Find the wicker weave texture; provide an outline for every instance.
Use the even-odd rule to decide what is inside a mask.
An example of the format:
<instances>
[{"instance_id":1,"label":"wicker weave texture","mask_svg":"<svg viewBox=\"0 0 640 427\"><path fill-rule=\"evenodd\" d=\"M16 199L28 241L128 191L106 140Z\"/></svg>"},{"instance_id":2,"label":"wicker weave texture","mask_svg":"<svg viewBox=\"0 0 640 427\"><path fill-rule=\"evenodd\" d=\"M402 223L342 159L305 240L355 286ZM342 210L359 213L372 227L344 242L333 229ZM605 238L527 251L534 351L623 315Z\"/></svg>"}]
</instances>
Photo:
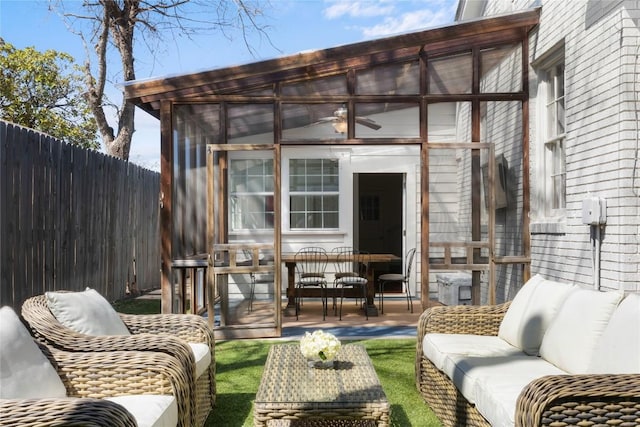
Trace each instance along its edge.
<instances>
[{"instance_id":1,"label":"wicker weave texture","mask_svg":"<svg viewBox=\"0 0 640 427\"><path fill-rule=\"evenodd\" d=\"M56 427L60 426L83 427L137 427L136 422L132 415L123 407L115 403L105 400L82 398L84 399L4 399L0 400L0 426L7 427Z\"/></svg>"},{"instance_id":2,"label":"wicker weave texture","mask_svg":"<svg viewBox=\"0 0 640 427\"><path fill-rule=\"evenodd\" d=\"M254 410L254 426L291 425L316 425L329 426L362 425L389 426L390 406L364 347L357 345L344 345L334 361L334 368L326 369L310 368L301 353L297 344L271 346L256 398Z\"/></svg>"},{"instance_id":3,"label":"wicker weave texture","mask_svg":"<svg viewBox=\"0 0 640 427\"><path fill-rule=\"evenodd\" d=\"M193 315L175 314L149 315L120 315L132 335L128 336L91 336L78 333L59 323L49 309L44 295L38 295L25 301L22 307L22 315L31 330L32 335L39 341L67 351L82 352L107 352L123 350L164 353L176 359L180 365L186 379L184 386L179 388L178 404L182 426L202 426L215 403L216 390L215 381L215 341L213 332L202 317ZM187 342L205 343L210 347L212 361L207 372L203 374L209 376L196 382L195 375L195 359Z\"/></svg>"},{"instance_id":4,"label":"wicker weave texture","mask_svg":"<svg viewBox=\"0 0 640 427\"><path fill-rule=\"evenodd\" d=\"M174 357L161 353L125 351L96 353L84 352L67 352L42 344L38 345L57 371L65 386L68 398L58 399L0 399L0 426L136 426L135 418L125 409L116 403L98 399L115 396L149 394L174 395L177 401L185 393L186 379L183 368ZM188 419L181 422L188 423Z\"/></svg>"},{"instance_id":5,"label":"wicker weave texture","mask_svg":"<svg viewBox=\"0 0 640 427\"><path fill-rule=\"evenodd\" d=\"M640 427L640 374L625 375L561 375L542 377L529 384L518 398L515 416L516 427L548 426L553 427L603 427L607 426L630 427ZM422 348L423 338L426 333L441 333L487 335L497 335L498 329L509 303L492 306L464 306L434 307L427 310L421 315L418 323L416 355L416 382L419 392L444 425L449 427L468 426L490 426L474 406L468 403L446 375L437 369L423 354ZM631 332L638 332L632 328Z\"/></svg>"}]
</instances>

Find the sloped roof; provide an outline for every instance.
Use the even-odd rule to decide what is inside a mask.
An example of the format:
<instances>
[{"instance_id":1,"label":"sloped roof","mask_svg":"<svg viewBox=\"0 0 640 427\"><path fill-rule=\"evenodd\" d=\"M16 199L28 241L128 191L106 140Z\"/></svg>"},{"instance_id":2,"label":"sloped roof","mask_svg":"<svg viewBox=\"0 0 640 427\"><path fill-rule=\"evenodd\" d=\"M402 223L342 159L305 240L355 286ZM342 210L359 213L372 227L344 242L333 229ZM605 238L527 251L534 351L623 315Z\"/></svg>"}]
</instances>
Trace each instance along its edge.
<instances>
[{"instance_id":1,"label":"sloped roof","mask_svg":"<svg viewBox=\"0 0 640 427\"><path fill-rule=\"evenodd\" d=\"M525 35L539 20L539 8L464 22L421 31L292 55L248 64L174 76L127 82L124 87L126 99L158 118L161 100L195 100L205 97L221 97L242 94L249 95L253 92L278 82L320 78L346 72L351 69L362 69L386 63L406 61L417 58L419 54L434 55L444 55L476 47L490 47L512 41L522 40ZM254 92L253 96L259 96L260 92Z\"/></svg>"}]
</instances>

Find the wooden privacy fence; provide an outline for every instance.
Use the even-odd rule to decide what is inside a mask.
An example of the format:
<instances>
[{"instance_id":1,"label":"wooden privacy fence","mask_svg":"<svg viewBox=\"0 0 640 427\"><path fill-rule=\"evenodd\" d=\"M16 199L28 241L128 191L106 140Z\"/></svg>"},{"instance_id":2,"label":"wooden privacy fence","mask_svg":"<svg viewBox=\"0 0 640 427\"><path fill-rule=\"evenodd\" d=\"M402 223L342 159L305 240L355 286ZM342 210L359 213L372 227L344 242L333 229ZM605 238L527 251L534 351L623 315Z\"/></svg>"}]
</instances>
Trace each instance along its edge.
<instances>
[{"instance_id":1,"label":"wooden privacy fence","mask_svg":"<svg viewBox=\"0 0 640 427\"><path fill-rule=\"evenodd\" d=\"M51 290L81 290L91 286L112 302L138 290L160 287L160 267L158 213L159 174L102 153L73 146L36 131L0 121L0 306L9 305L18 310L26 298Z\"/></svg>"}]
</instances>

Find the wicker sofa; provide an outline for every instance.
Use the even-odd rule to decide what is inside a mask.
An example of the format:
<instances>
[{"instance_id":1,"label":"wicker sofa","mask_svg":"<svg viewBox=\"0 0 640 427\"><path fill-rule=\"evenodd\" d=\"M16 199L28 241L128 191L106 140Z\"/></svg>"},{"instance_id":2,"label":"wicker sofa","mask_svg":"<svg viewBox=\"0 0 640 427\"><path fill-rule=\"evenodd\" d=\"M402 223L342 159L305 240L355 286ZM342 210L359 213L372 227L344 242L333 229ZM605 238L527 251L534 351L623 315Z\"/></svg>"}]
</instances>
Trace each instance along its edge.
<instances>
[{"instance_id":1,"label":"wicker sofa","mask_svg":"<svg viewBox=\"0 0 640 427\"><path fill-rule=\"evenodd\" d=\"M22 315L33 336L41 342L66 351L97 352L106 352L120 350L155 352L165 353L177 359L188 375L188 387L184 390L185 398L181 401L189 407L180 410L190 414L181 425L190 426L203 426L215 403L216 394L215 379L215 342L213 332L208 326L205 319L199 316L179 314L135 315L116 313L107 301L93 290L88 289L83 292L51 292L33 297L25 301L22 307ZM66 305L54 315L51 309L54 298L63 298ZM112 324L107 330L101 327L106 324ZM116 316L115 320L108 316Z\"/></svg>"},{"instance_id":2,"label":"wicker sofa","mask_svg":"<svg viewBox=\"0 0 640 427\"><path fill-rule=\"evenodd\" d=\"M179 410L186 395L187 377L176 359L163 353L120 351L97 353L61 351L43 344L37 344L11 307L1 307L0 313L0 426L118 426L127 427L161 425L167 426L184 425L190 421L184 419L189 414Z\"/></svg>"},{"instance_id":3,"label":"wicker sofa","mask_svg":"<svg viewBox=\"0 0 640 427\"><path fill-rule=\"evenodd\" d=\"M493 306L443 306L427 309L421 316L418 323L416 361L416 383L420 393L445 426L595 426L603 425L640 426L640 294L631 294L625 297L615 292L600 292L551 281L537 275L523 286L513 301Z\"/></svg>"}]
</instances>

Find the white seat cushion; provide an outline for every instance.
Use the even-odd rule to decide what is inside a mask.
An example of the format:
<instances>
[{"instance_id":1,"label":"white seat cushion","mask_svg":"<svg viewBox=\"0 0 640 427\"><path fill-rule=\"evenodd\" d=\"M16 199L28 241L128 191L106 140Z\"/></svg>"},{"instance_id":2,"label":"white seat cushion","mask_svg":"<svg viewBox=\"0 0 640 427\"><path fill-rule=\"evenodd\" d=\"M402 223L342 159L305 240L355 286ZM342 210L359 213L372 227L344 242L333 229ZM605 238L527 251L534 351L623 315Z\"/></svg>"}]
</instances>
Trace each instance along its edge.
<instances>
[{"instance_id":1,"label":"white seat cushion","mask_svg":"<svg viewBox=\"0 0 640 427\"><path fill-rule=\"evenodd\" d=\"M546 375L566 375L566 373L549 363L538 357L524 355L501 359L475 359L461 365L460 369L475 380L473 392L476 408L493 427L513 426L515 422L515 414L517 399L522 390L532 381Z\"/></svg>"},{"instance_id":2,"label":"white seat cushion","mask_svg":"<svg viewBox=\"0 0 640 427\"><path fill-rule=\"evenodd\" d=\"M66 397L66 390L64 385L53 366L41 351L26 328L11 307L5 306L0 309L0 398L7 399L38 398L59 398Z\"/></svg>"},{"instance_id":3,"label":"white seat cushion","mask_svg":"<svg viewBox=\"0 0 640 427\"><path fill-rule=\"evenodd\" d=\"M627 295L618 306L612 315L596 347L588 368L586 372L597 374L640 374L640 293Z\"/></svg>"},{"instance_id":4,"label":"white seat cushion","mask_svg":"<svg viewBox=\"0 0 640 427\"><path fill-rule=\"evenodd\" d=\"M486 336L462 334L443 334L436 333L432 334L426 334L422 341L423 353L438 369L443 370L448 355L453 354L468 356L497 356L518 355L523 353L519 349L511 345L497 336Z\"/></svg>"},{"instance_id":5,"label":"white seat cushion","mask_svg":"<svg viewBox=\"0 0 640 427\"><path fill-rule=\"evenodd\" d=\"M196 364L196 379L198 378L207 370L211 363L211 354L210 349L208 345L204 343L188 343L194 355Z\"/></svg>"},{"instance_id":6,"label":"white seat cushion","mask_svg":"<svg viewBox=\"0 0 640 427\"><path fill-rule=\"evenodd\" d=\"M95 290L88 288L82 292L46 292L47 305L52 313L61 324L77 332L93 336L110 335L130 335L128 329L115 310L107 300Z\"/></svg>"},{"instance_id":7,"label":"white seat cushion","mask_svg":"<svg viewBox=\"0 0 640 427\"><path fill-rule=\"evenodd\" d=\"M567 374L544 360L534 356L529 356L521 352L517 355L488 356L472 357L464 355L454 354L447 356L443 371L452 381L455 386L470 403L477 404L482 397L478 392L478 384L484 382L486 378L503 376L507 379L520 370L526 371L521 374L530 380L521 385L514 397L514 403L520 390L530 381L543 375L562 374ZM514 384L519 385L514 378Z\"/></svg>"},{"instance_id":8,"label":"white seat cushion","mask_svg":"<svg viewBox=\"0 0 640 427\"><path fill-rule=\"evenodd\" d=\"M175 427L178 422L178 410L177 403L173 395L126 395L122 396L110 397L105 399L119 404L124 407L133 415L137 422L138 427Z\"/></svg>"},{"instance_id":9,"label":"white seat cushion","mask_svg":"<svg viewBox=\"0 0 640 427\"><path fill-rule=\"evenodd\" d=\"M598 342L614 311L623 297L622 293L614 292L603 292L587 289L577 289L569 294L544 336L540 349L540 355L546 360L561 369L574 374L586 373Z\"/></svg>"},{"instance_id":10,"label":"white seat cushion","mask_svg":"<svg viewBox=\"0 0 640 427\"><path fill-rule=\"evenodd\" d=\"M499 327L498 336L529 355L537 355L545 332L561 305L572 290L578 288L574 285L547 280L540 275L536 275L523 285L511 303Z\"/></svg>"}]
</instances>

